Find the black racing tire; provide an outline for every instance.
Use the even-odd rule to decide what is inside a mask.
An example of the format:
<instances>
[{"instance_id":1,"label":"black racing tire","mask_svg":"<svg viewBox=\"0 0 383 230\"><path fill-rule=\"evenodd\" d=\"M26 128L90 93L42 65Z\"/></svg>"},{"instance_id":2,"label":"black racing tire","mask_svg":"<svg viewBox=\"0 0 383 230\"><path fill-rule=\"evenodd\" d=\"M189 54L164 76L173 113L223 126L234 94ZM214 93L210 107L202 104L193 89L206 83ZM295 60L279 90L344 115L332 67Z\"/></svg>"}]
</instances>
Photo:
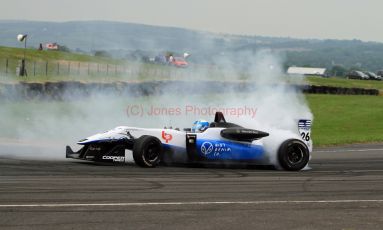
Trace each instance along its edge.
<instances>
[{"instance_id":1,"label":"black racing tire","mask_svg":"<svg viewBox=\"0 0 383 230\"><path fill-rule=\"evenodd\" d=\"M278 151L278 160L280 165L284 170L291 171L298 171L304 168L307 164L309 160L310 156L309 150L308 149L306 145L301 141L297 139L289 139L282 143Z\"/></svg>"},{"instance_id":2,"label":"black racing tire","mask_svg":"<svg viewBox=\"0 0 383 230\"><path fill-rule=\"evenodd\" d=\"M142 167L150 168L154 168L155 167L159 164L162 157L163 151L162 145L161 141L157 138L153 136L144 135L135 140L135 142L133 148L133 158L136 164Z\"/></svg>"}]
</instances>

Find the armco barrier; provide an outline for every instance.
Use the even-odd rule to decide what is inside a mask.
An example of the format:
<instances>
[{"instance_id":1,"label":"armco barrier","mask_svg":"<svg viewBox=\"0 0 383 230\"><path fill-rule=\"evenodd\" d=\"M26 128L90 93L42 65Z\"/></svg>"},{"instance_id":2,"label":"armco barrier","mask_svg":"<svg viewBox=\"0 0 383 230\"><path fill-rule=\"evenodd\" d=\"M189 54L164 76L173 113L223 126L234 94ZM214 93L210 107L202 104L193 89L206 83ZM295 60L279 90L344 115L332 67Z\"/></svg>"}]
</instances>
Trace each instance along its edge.
<instances>
[{"instance_id":1,"label":"armco barrier","mask_svg":"<svg viewBox=\"0 0 383 230\"><path fill-rule=\"evenodd\" d=\"M258 90L266 86L259 86L254 83L238 82L201 82L193 83L185 81L161 81L139 82L124 82L102 83L86 83L75 81L67 81L65 82L26 83L18 83L14 84L4 83L0 83L0 99L11 100L26 100L35 99L58 100L67 100L90 96L101 92L107 95L125 95L123 96L158 95L170 92L177 93L200 94L208 92L211 93L223 93L232 91L239 92L249 92ZM269 87L285 87L290 90L296 90L311 94L325 94L348 95L379 95L379 90L375 89L351 88L333 87L327 86L297 85L294 87L288 87L281 85L272 85Z\"/></svg>"},{"instance_id":2,"label":"armco barrier","mask_svg":"<svg viewBox=\"0 0 383 230\"><path fill-rule=\"evenodd\" d=\"M375 89L354 88L352 88L334 87L328 86L316 86L312 85L305 88L303 90L304 93L317 94L328 94L347 95L375 95L375 96L379 95L379 90Z\"/></svg>"}]
</instances>

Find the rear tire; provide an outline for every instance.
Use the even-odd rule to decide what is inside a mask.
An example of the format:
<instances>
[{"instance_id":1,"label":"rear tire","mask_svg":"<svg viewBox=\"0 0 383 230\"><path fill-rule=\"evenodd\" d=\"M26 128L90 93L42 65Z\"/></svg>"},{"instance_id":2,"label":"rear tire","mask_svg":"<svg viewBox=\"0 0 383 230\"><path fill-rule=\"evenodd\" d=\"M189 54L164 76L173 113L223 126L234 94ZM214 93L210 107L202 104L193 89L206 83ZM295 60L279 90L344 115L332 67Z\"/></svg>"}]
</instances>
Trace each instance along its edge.
<instances>
[{"instance_id":1,"label":"rear tire","mask_svg":"<svg viewBox=\"0 0 383 230\"><path fill-rule=\"evenodd\" d=\"M297 139L289 139L282 143L278 151L278 158L280 166L284 169L288 171L298 171L304 168L307 164L309 160L310 156L309 151L306 145L301 141Z\"/></svg>"},{"instance_id":2,"label":"rear tire","mask_svg":"<svg viewBox=\"0 0 383 230\"><path fill-rule=\"evenodd\" d=\"M142 167L150 168L154 168L155 167L159 164L162 157L163 150L161 141L157 138L153 136L143 135L135 141L133 148L133 157L136 164Z\"/></svg>"}]
</instances>

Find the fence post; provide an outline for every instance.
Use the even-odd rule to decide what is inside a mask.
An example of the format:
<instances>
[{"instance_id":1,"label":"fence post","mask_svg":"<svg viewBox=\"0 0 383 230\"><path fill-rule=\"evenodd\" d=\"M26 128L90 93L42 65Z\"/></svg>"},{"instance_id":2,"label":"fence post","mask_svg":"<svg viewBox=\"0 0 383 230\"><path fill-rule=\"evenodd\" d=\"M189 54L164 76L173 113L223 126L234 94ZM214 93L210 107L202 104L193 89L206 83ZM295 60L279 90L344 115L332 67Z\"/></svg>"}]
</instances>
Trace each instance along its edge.
<instances>
[{"instance_id":1,"label":"fence post","mask_svg":"<svg viewBox=\"0 0 383 230\"><path fill-rule=\"evenodd\" d=\"M6 76L8 73L8 69L9 63L8 59L6 59L6 63L5 72Z\"/></svg>"},{"instance_id":2,"label":"fence post","mask_svg":"<svg viewBox=\"0 0 383 230\"><path fill-rule=\"evenodd\" d=\"M80 75L80 64L82 63L78 62L78 75Z\"/></svg>"},{"instance_id":3,"label":"fence post","mask_svg":"<svg viewBox=\"0 0 383 230\"><path fill-rule=\"evenodd\" d=\"M70 75L71 62L69 60L68 65L68 75Z\"/></svg>"},{"instance_id":4,"label":"fence post","mask_svg":"<svg viewBox=\"0 0 383 230\"><path fill-rule=\"evenodd\" d=\"M33 69L33 76L36 76L36 63L34 60Z\"/></svg>"},{"instance_id":5,"label":"fence post","mask_svg":"<svg viewBox=\"0 0 383 230\"><path fill-rule=\"evenodd\" d=\"M58 61L57 66L57 75L61 74L60 73L60 65Z\"/></svg>"},{"instance_id":6,"label":"fence post","mask_svg":"<svg viewBox=\"0 0 383 230\"><path fill-rule=\"evenodd\" d=\"M46 76L48 76L48 60L46 63L45 73L46 71Z\"/></svg>"}]
</instances>

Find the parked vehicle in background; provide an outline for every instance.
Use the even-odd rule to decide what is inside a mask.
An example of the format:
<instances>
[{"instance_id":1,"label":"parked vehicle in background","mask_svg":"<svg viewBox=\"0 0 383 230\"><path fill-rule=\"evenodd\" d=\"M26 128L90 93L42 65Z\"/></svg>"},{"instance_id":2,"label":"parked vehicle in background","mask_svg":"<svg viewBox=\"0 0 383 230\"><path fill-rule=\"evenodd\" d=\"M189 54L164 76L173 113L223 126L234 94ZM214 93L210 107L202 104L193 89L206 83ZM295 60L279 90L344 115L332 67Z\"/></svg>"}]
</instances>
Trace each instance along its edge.
<instances>
[{"instance_id":1,"label":"parked vehicle in background","mask_svg":"<svg viewBox=\"0 0 383 230\"><path fill-rule=\"evenodd\" d=\"M377 72L377 75L383 78L383 70L381 70Z\"/></svg>"},{"instance_id":2,"label":"parked vehicle in background","mask_svg":"<svg viewBox=\"0 0 383 230\"><path fill-rule=\"evenodd\" d=\"M167 64L168 62L166 56L162 55L157 55L154 59L154 63L161 64Z\"/></svg>"},{"instance_id":3,"label":"parked vehicle in background","mask_svg":"<svg viewBox=\"0 0 383 230\"><path fill-rule=\"evenodd\" d=\"M184 58L180 57L174 57L170 64L176 66L176 67L180 67L184 68L188 67L188 64Z\"/></svg>"},{"instance_id":4,"label":"parked vehicle in background","mask_svg":"<svg viewBox=\"0 0 383 230\"><path fill-rule=\"evenodd\" d=\"M372 72L364 72L369 78L369 80L382 80L382 77L379 76Z\"/></svg>"},{"instance_id":5,"label":"parked vehicle in background","mask_svg":"<svg viewBox=\"0 0 383 230\"><path fill-rule=\"evenodd\" d=\"M364 73L360 71L352 71L350 72L346 75L348 79L352 79L367 80L369 79L369 76Z\"/></svg>"},{"instance_id":6,"label":"parked vehicle in background","mask_svg":"<svg viewBox=\"0 0 383 230\"><path fill-rule=\"evenodd\" d=\"M190 54L186 53L182 56L173 56L173 54L171 53L170 53L162 55L162 54L157 55L151 62L159 64L168 65L172 65L170 66L185 68L189 66L189 64L186 60L186 58L190 56Z\"/></svg>"}]
</instances>

